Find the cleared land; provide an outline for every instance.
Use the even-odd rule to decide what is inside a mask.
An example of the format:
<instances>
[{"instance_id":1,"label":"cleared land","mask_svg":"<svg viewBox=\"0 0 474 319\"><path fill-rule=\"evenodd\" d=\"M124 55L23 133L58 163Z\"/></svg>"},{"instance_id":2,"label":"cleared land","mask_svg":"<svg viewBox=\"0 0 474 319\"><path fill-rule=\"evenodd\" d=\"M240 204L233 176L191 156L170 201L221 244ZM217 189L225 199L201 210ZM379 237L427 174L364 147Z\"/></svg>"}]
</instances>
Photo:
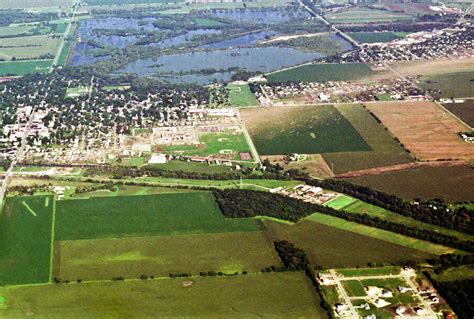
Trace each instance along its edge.
<instances>
[{"instance_id":1,"label":"cleared land","mask_svg":"<svg viewBox=\"0 0 474 319\"><path fill-rule=\"evenodd\" d=\"M184 273L196 275L203 271L213 271L231 274L244 271L257 272L266 267L275 266L280 266L280 260L274 251L271 243L259 232L233 232L229 233L144 237L109 239L65 241L56 242L55 253L57 257L53 274L72 281L78 280L109 279L114 277L138 278L142 275L161 277L165 277L172 273L179 274Z\"/></svg>"},{"instance_id":2,"label":"cleared land","mask_svg":"<svg viewBox=\"0 0 474 319\"><path fill-rule=\"evenodd\" d=\"M155 235L195 234L199 233L237 231L257 231L257 224L252 220L235 220L225 219L221 213L217 204L211 194L206 192L194 192L140 196L106 197L100 197L89 199L61 201L57 202L56 227L56 240L94 239L101 238L136 237Z\"/></svg>"},{"instance_id":3,"label":"cleared land","mask_svg":"<svg viewBox=\"0 0 474 319\"><path fill-rule=\"evenodd\" d=\"M191 287L183 287L183 282L190 279L168 279L160 280L113 282L112 281L75 284L1 288L0 295L6 297L6 307L0 310L0 317L5 318L22 318L30 314L42 318L94 318L104 316L120 318L190 317L215 317L236 318L260 316L267 317L279 317L284 313L286 317L327 318L319 305L320 299L304 274L297 272L278 273L224 277L191 278L194 283ZM58 305L68 305L65 307L58 307Z\"/></svg>"},{"instance_id":4,"label":"cleared land","mask_svg":"<svg viewBox=\"0 0 474 319\"><path fill-rule=\"evenodd\" d=\"M241 85L233 84L228 84L227 87L229 90L229 98L232 105L238 107L254 106L258 105L255 95L251 92L248 84Z\"/></svg>"},{"instance_id":5,"label":"cleared land","mask_svg":"<svg viewBox=\"0 0 474 319\"><path fill-rule=\"evenodd\" d=\"M42 73L47 73L52 64L52 60L38 60L36 61L26 61L4 62L0 62L0 75L4 76L5 75L23 75L37 72Z\"/></svg>"},{"instance_id":6,"label":"cleared land","mask_svg":"<svg viewBox=\"0 0 474 319\"><path fill-rule=\"evenodd\" d=\"M254 143L260 155L277 155L291 153L314 154L320 153L352 151L370 151L371 149L359 134L334 106L323 105L321 106L296 106L272 108L263 108L243 109L241 113Z\"/></svg>"},{"instance_id":7,"label":"cleared land","mask_svg":"<svg viewBox=\"0 0 474 319\"><path fill-rule=\"evenodd\" d=\"M423 260L427 258L434 257L434 255L417 249L410 248L362 234L344 230L317 222L309 220L305 220L293 225L266 219L264 223L271 238L281 240L287 240L304 249L313 264L328 268L365 266L371 262L384 262L388 263L405 261L410 260Z\"/></svg>"},{"instance_id":8,"label":"cleared land","mask_svg":"<svg viewBox=\"0 0 474 319\"><path fill-rule=\"evenodd\" d=\"M465 97L474 97L474 71L464 72L449 73L436 75L426 76L421 79L420 84L425 90L437 90L441 91L441 96L445 98L451 98L456 97L460 98Z\"/></svg>"},{"instance_id":9,"label":"cleared land","mask_svg":"<svg viewBox=\"0 0 474 319\"><path fill-rule=\"evenodd\" d=\"M0 285L26 284L33 283L44 283L49 281L50 273L50 258L51 252L52 230L54 202L52 196L28 196L24 197L15 197L7 198L2 214L0 226Z\"/></svg>"},{"instance_id":10,"label":"cleared land","mask_svg":"<svg viewBox=\"0 0 474 319\"><path fill-rule=\"evenodd\" d=\"M405 146L416 157L422 160L463 159L474 159L474 144L467 143L460 138L458 133L466 130L468 128L437 105L431 102L383 102L379 103L368 103L367 108L373 112L382 122Z\"/></svg>"},{"instance_id":11,"label":"cleared land","mask_svg":"<svg viewBox=\"0 0 474 319\"><path fill-rule=\"evenodd\" d=\"M467 100L463 103L451 103L443 104L443 106L462 120L467 124L471 126L472 127L474 127L474 99L470 99L472 100Z\"/></svg>"},{"instance_id":12,"label":"cleared land","mask_svg":"<svg viewBox=\"0 0 474 319\"><path fill-rule=\"evenodd\" d=\"M412 160L410 156L394 139L382 124L378 123L370 113L360 105L353 104L347 105L337 105L336 108L350 123L357 131L373 151L367 152L351 152L331 153L323 154L323 157L330 167L332 167L335 174L371 168L376 167L393 165L411 162Z\"/></svg>"},{"instance_id":13,"label":"cleared land","mask_svg":"<svg viewBox=\"0 0 474 319\"><path fill-rule=\"evenodd\" d=\"M474 170L468 165L457 165L459 166L437 167L423 167L375 175L364 176L344 179L353 183L366 186L411 200L419 197L427 199L430 198L442 198L449 202L470 201L474 201Z\"/></svg>"},{"instance_id":14,"label":"cleared land","mask_svg":"<svg viewBox=\"0 0 474 319\"><path fill-rule=\"evenodd\" d=\"M346 64L310 64L275 72L267 75L268 82L285 82L289 81L302 82L316 82L339 81L348 81L358 79L365 77L371 76L376 73L366 64L362 63L350 63Z\"/></svg>"}]
</instances>

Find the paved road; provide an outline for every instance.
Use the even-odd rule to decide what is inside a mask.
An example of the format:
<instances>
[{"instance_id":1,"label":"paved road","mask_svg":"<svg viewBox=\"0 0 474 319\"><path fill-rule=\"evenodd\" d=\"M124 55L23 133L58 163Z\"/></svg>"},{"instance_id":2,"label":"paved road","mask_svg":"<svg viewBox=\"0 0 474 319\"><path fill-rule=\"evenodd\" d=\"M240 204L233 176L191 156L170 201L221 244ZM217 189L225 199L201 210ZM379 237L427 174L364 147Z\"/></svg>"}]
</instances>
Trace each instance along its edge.
<instances>
[{"instance_id":1,"label":"paved road","mask_svg":"<svg viewBox=\"0 0 474 319\"><path fill-rule=\"evenodd\" d=\"M353 305L342 284L339 277L338 276L334 270L329 270L330 274L332 275L337 287L338 291L340 295L344 300L344 303L349 306L349 309L351 313L351 315L342 317L345 318L359 318L357 311Z\"/></svg>"},{"instance_id":2,"label":"paved road","mask_svg":"<svg viewBox=\"0 0 474 319\"><path fill-rule=\"evenodd\" d=\"M49 71L49 73L53 71L55 66L57 66L59 58L60 58L62 50L63 50L66 40L72 28L72 22L74 19L76 12L77 9L79 5L80 1L77 1L73 6L72 12L72 16L69 19L68 25L66 30L63 36L63 38L57 52Z\"/></svg>"}]
</instances>

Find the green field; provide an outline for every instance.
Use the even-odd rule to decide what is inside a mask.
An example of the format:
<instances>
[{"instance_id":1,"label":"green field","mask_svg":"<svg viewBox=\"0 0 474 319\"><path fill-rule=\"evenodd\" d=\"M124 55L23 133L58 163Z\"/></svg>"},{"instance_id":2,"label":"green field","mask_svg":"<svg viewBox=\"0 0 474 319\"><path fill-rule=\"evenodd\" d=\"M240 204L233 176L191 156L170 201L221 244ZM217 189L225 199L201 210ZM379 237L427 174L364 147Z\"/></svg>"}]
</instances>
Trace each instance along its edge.
<instances>
[{"instance_id":1,"label":"green field","mask_svg":"<svg viewBox=\"0 0 474 319\"><path fill-rule=\"evenodd\" d=\"M462 97L474 97L474 74L473 70L468 72L461 72L442 74L430 76L426 76L421 79L420 84L423 89L440 90L442 92L441 96L445 98Z\"/></svg>"},{"instance_id":2,"label":"green field","mask_svg":"<svg viewBox=\"0 0 474 319\"><path fill-rule=\"evenodd\" d=\"M23 197L15 197L7 198L3 209L0 227L0 285L7 285L37 283L44 283L49 281L50 277L50 260L52 244L52 233L54 201L52 196L27 196Z\"/></svg>"},{"instance_id":3,"label":"green field","mask_svg":"<svg viewBox=\"0 0 474 319\"><path fill-rule=\"evenodd\" d=\"M59 7L67 7L72 5L76 0L2 0L0 3L0 9L25 9L38 8Z\"/></svg>"},{"instance_id":4,"label":"green field","mask_svg":"<svg viewBox=\"0 0 474 319\"><path fill-rule=\"evenodd\" d=\"M442 198L448 202L474 201L474 192L471 191L474 189L474 170L468 165L461 165L459 166L437 167L424 167L388 173L350 178L346 180L352 183L370 187L390 194L393 194L408 200L412 200L419 197L427 199L434 198Z\"/></svg>"},{"instance_id":5,"label":"green field","mask_svg":"<svg viewBox=\"0 0 474 319\"><path fill-rule=\"evenodd\" d=\"M75 284L0 288L0 295L6 298L6 307L0 309L0 317L5 318L23 318L33 313L37 318L95 318L99 317L118 318L150 318L161 317L188 318L193 317L212 318L249 318L257 316L272 318L281 317L283 313L286 318L326 318L324 311L319 307L320 299L304 274L299 272L278 273L224 277L192 278L194 284L189 287L183 287L182 282L190 279L174 279L115 282L110 281Z\"/></svg>"},{"instance_id":6,"label":"green field","mask_svg":"<svg viewBox=\"0 0 474 319\"><path fill-rule=\"evenodd\" d=\"M336 198L325 203L324 205L334 209L339 210L344 208L357 200L348 196L344 195L341 195Z\"/></svg>"},{"instance_id":7,"label":"green field","mask_svg":"<svg viewBox=\"0 0 474 319\"><path fill-rule=\"evenodd\" d=\"M85 0L86 4L95 6L96 5L119 5L138 4L145 4L166 3L175 3L184 2L184 0Z\"/></svg>"},{"instance_id":8,"label":"green field","mask_svg":"<svg viewBox=\"0 0 474 319\"><path fill-rule=\"evenodd\" d=\"M32 30L36 29L36 25L20 25L18 26L4 26L0 27L0 37L6 37L17 36L25 34L29 34Z\"/></svg>"},{"instance_id":9,"label":"green field","mask_svg":"<svg viewBox=\"0 0 474 319\"><path fill-rule=\"evenodd\" d=\"M258 105L255 95L251 92L248 84L241 85L233 84L228 84L226 89L229 89L229 98L232 105L233 106L239 107L254 106Z\"/></svg>"},{"instance_id":10,"label":"green field","mask_svg":"<svg viewBox=\"0 0 474 319\"><path fill-rule=\"evenodd\" d=\"M383 10L377 10L366 8L350 8L349 10L335 13L330 13L325 16L328 21L338 24L355 23L387 22L410 19L410 16L401 13L397 13Z\"/></svg>"},{"instance_id":11,"label":"green field","mask_svg":"<svg viewBox=\"0 0 474 319\"><path fill-rule=\"evenodd\" d=\"M89 94L89 88L87 87L72 87L74 88L68 87L66 93L66 97L73 98Z\"/></svg>"},{"instance_id":12,"label":"green field","mask_svg":"<svg viewBox=\"0 0 474 319\"><path fill-rule=\"evenodd\" d=\"M366 63L349 63L347 64L310 64L272 73L266 76L269 82L286 82L290 81L299 82L316 82L339 81L345 81L356 80L375 74Z\"/></svg>"},{"instance_id":13,"label":"green field","mask_svg":"<svg viewBox=\"0 0 474 319\"><path fill-rule=\"evenodd\" d=\"M376 228L355 223L331 216L318 213L316 213L308 217L309 220L324 224L328 226L335 227L344 230L368 236L402 246L426 252L426 253L438 255L458 252L455 249L439 245L413 238Z\"/></svg>"},{"instance_id":14,"label":"green field","mask_svg":"<svg viewBox=\"0 0 474 319\"><path fill-rule=\"evenodd\" d=\"M280 266L281 262L273 249L273 245L259 232L231 232L227 233L143 237L64 241L55 243L55 256L57 257L53 273L55 277L60 277L73 281L80 280L109 279L116 277L133 278L137 279L142 275L161 277L166 277L171 273L179 274L184 273L196 275L203 271L213 271L231 274L244 271L257 272L264 268L272 266Z\"/></svg>"},{"instance_id":15,"label":"green field","mask_svg":"<svg viewBox=\"0 0 474 319\"><path fill-rule=\"evenodd\" d=\"M399 274L400 272L400 268L398 267L382 267L380 268L362 268L342 269L338 269L337 272L343 276L347 277L362 276L373 276L388 275L392 275Z\"/></svg>"},{"instance_id":16,"label":"green field","mask_svg":"<svg viewBox=\"0 0 474 319\"><path fill-rule=\"evenodd\" d=\"M36 61L27 61L5 62L0 62L0 76L11 75L22 75L29 74L37 72L42 73L47 73L52 64L52 60L38 60Z\"/></svg>"},{"instance_id":17,"label":"green field","mask_svg":"<svg viewBox=\"0 0 474 319\"><path fill-rule=\"evenodd\" d=\"M370 43L389 42L398 39L403 38L406 34L407 33L397 32L353 32L347 34L355 40L361 43Z\"/></svg>"},{"instance_id":18,"label":"green field","mask_svg":"<svg viewBox=\"0 0 474 319\"><path fill-rule=\"evenodd\" d=\"M366 235L312 221L307 219L293 225L289 225L286 223L264 219L264 223L270 236L275 240L288 240L304 250L313 264L326 268L351 267L363 267L372 262L394 263L410 260L416 261L434 257L434 255L426 252L410 248L376 238L370 234Z\"/></svg>"},{"instance_id":19,"label":"green field","mask_svg":"<svg viewBox=\"0 0 474 319\"><path fill-rule=\"evenodd\" d=\"M359 134L334 106L326 105L319 106L294 106L288 107L243 109L241 113L254 143L260 155L277 155L291 153L311 154L335 152L364 151L370 151L371 149Z\"/></svg>"},{"instance_id":20,"label":"green field","mask_svg":"<svg viewBox=\"0 0 474 319\"><path fill-rule=\"evenodd\" d=\"M65 40L64 46L59 54L59 57L57 61L57 65L63 66L67 64L70 51L71 47L72 47L73 41Z\"/></svg>"},{"instance_id":21,"label":"green field","mask_svg":"<svg viewBox=\"0 0 474 319\"><path fill-rule=\"evenodd\" d=\"M354 104L338 105L335 107L349 122L361 136L373 151L367 152L351 152L329 153L323 154L323 157L330 167L334 168L334 173L336 174L376 167L394 165L412 161L410 156L394 139L384 126L375 120L366 109L359 105Z\"/></svg>"},{"instance_id":22,"label":"green field","mask_svg":"<svg viewBox=\"0 0 474 319\"><path fill-rule=\"evenodd\" d=\"M29 36L9 38L2 38L0 46L0 57L6 60L19 59L42 59L46 55L55 55L62 39L57 38L53 38L48 35L36 35L34 36Z\"/></svg>"},{"instance_id":23,"label":"green field","mask_svg":"<svg viewBox=\"0 0 474 319\"><path fill-rule=\"evenodd\" d=\"M126 237L138 237L154 235L166 235L212 233L234 231L254 231L259 229L253 220L229 220L224 218L211 194L206 192L194 192L192 193L180 193L157 195L110 197L99 197L86 200L82 199L78 200L59 201L57 205L56 224L56 240L67 240Z\"/></svg>"}]
</instances>

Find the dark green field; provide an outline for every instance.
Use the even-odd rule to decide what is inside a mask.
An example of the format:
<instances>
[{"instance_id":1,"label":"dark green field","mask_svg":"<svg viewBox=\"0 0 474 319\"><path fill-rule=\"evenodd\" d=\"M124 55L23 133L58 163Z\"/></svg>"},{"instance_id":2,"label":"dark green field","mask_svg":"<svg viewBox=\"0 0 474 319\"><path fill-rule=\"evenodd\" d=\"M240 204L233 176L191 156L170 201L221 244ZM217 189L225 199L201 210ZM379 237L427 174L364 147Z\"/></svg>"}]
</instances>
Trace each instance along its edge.
<instances>
[{"instance_id":1,"label":"dark green field","mask_svg":"<svg viewBox=\"0 0 474 319\"><path fill-rule=\"evenodd\" d=\"M443 104L443 106L457 116L467 124L472 127L474 127L474 100L470 99L472 100L467 100L463 103L451 103Z\"/></svg>"},{"instance_id":2,"label":"dark green field","mask_svg":"<svg viewBox=\"0 0 474 319\"><path fill-rule=\"evenodd\" d=\"M50 277L50 261L52 241L52 230L54 203L52 196L29 196L25 197L17 197L7 198L2 214L0 229L0 285L6 285L49 282Z\"/></svg>"},{"instance_id":3,"label":"dark green field","mask_svg":"<svg viewBox=\"0 0 474 319\"><path fill-rule=\"evenodd\" d=\"M349 33L347 34L355 40L361 43L370 43L389 42L393 40L402 38L403 37L403 33L391 32L352 32L354 33Z\"/></svg>"},{"instance_id":4,"label":"dark green field","mask_svg":"<svg viewBox=\"0 0 474 319\"><path fill-rule=\"evenodd\" d=\"M56 227L56 240L92 239L101 238L132 237L155 235L193 234L199 233L237 231L253 231L259 229L253 220L228 220L224 218L211 194L206 192L194 192L192 193L182 193L136 196L108 197L62 201L57 202Z\"/></svg>"},{"instance_id":5,"label":"dark green field","mask_svg":"<svg viewBox=\"0 0 474 319\"><path fill-rule=\"evenodd\" d=\"M428 253L414 249L398 245L382 240L339 229L315 222L309 220L305 220L294 225L290 225L274 221L266 220L264 223L271 237L280 240L287 240L293 243L297 246L305 250L312 263L327 268L366 266L369 262L383 262L390 263L411 260L421 260L435 256Z\"/></svg>"},{"instance_id":6,"label":"dark green field","mask_svg":"<svg viewBox=\"0 0 474 319\"><path fill-rule=\"evenodd\" d=\"M262 108L245 109L241 111L252 139L260 155L277 155L289 153L295 153L312 154L338 152L363 151L371 151L370 147L359 134L337 109L329 105L318 106L299 106L281 107L268 109Z\"/></svg>"},{"instance_id":7,"label":"dark green field","mask_svg":"<svg viewBox=\"0 0 474 319\"><path fill-rule=\"evenodd\" d=\"M317 64L307 65L277 72L267 75L268 82L285 82L289 81L302 82L316 82L339 81L347 81L357 79L374 74L375 72L371 70L369 66L363 63L352 63L348 64Z\"/></svg>"}]
</instances>

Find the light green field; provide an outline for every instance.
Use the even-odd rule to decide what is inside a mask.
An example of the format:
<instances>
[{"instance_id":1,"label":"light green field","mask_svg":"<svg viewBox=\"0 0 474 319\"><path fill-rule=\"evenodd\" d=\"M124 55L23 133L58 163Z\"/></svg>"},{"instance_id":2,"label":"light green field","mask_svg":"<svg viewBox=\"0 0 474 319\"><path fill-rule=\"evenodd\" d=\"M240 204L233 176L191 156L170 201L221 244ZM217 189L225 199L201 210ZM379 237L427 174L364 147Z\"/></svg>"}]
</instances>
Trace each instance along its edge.
<instances>
[{"instance_id":1,"label":"light green field","mask_svg":"<svg viewBox=\"0 0 474 319\"><path fill-rule=\"evenodd\" d=\"M52 60L40 60L36 61L27 61L5 62L0 62L0 76L11 75L22 75L29 74L37 72L42 73L47 73L52 64Z\"/></svg>"},{"instance_id":2,"label":"light green field","mask_svg":"<svg viewBox=\"0 0 474 319\"><path fill-rule=\"evenodd\" d=\"M410 16L404 14L381 10L376 10L365 8L352 8L348 10L336 13L330 13L325 16L330 22L339 24L348 23L359 23L382 22L389 22L399 20L405 20L410 19Z\"/></svg>"},{"instance_id":3,"label":"light green field","mask_svg":"<svg viewBox=\"0 0 474 319\"><path fill-rule=\"evenodd\" d=\"M41 56L49 54L55 56L61 41L59 38L53 38L48 35L37 35L35 36L30 36L11 38L2 38L0 46L0 58L11 60L12 58L21 59L37 59Z\"/></svg>"},{"instance_id":4,"label":"light green field","mask_svg":"<svg viewBox=\"0 0 474 319\"><path fill-rule=\"evenodd\" d=\"M194 283L191 287L183 287L182 283L188 279L167 279L159 280L114 282L110 281L89 283L22 287L14 288L0 288L0 296L6 297L6 308L0 310L0 317L9 319L26 317L29 312L40 318L64 318L75 319L104 317L113 318L139 318L172 317L187 318L194 317L211 318L249 318L257 316L272 318L284 316L286 318L327 318L319 305L320 301L318 296L305 275L298 272L287 272L255 275L224 277L191 278Z\"/></svg>"},{"instance_id":5,"label":"light green field","mask_svg":"<svg viewBox=\"0 0 474 319\"><path fill-rule=\"evenodd\" d=\"M76 0L2 0L0 3L0 9L23 9L40 8L63 7L71 6Z\"/></svg>"},{"instance_id":6,"label":"light green field","mask_svg":"<svg viewBox=\"0 0 474 319\"><path fill-rule=\"evenodd\" d=\"M409 237L383 230L351 222L331 216L318 213L316 213L308 217L308 219L316 222L348 231L361 234L383 240L403 246L419 250L438 255L458 252L455 249L435 244Z\"/></svg>"},{"instance_id":7,"label":"light green field","mask_svg":"<svg viewBox=\"0 0 474 319\"><path fill-rule=\"evenodd\" d=\"M27 196L19 197L7 198L1 217L0 230L0 285L8 285L38 283L44 283L49 281L50 277L50 262L52 239L52 233L54 202L52 196Z\"/></svg>"},{"instance_id":8,"label":"light green field","mask_svg":"<svg viewBox=\"0 0 474 319\"><path fill-rule=\"evenodd\" d=\"M337 210L340 210L352 203L356 201L356 199L350 197L345 195L341 195L336 198L325 203L324 205Z\"/></svg>"},{"instance_id":9,"label":"light green field","mask_svg":"<svg viewBox=\"0 0 474 319\"><path fill-rule=\"evenodd\" d=\"M22 26L4 26L0 27L0 37L11 36L15 36L23 34L26 34L36 28L36 26L32 25L24 25Z\"/></svg>"},{"instance_id":10,"label":"light green field","mask_svg":"<svg viewBox=\"0 0 474 319\"><path fill-rule=\"evenodd\" d=\"M435 279L437 281L452 281L468 279L474 279L474 265L467 265L463 266L450 268L438 275L436 274L431 274Z\"/></svg>"},{"instance_id":11,"label":"light green field","mask_svg":"<svg viewBox=\"0 0 474 319\"><path fill-rule=\"evenodd\" d=\"M179 274L184 273L196 275L203 271L213 271L231 274L244 271L257 272L266 267L281 265L281 261L273 249L273 244L266 239L261 232L232 232L228 233L201 234L172 236L161 236L109 239L63 241L55 243L55 251L56 261L53 276L73 281L78 280L110 279L114 277L137 278L143 275L158 277L167 277L170 273Z\"/></svg>"},{"instance_id":12,"label":"light green field","mask_svg":"<svg viewBox=\"0 0 474 319\"><path fill-rule=\"evenodd\" d=\"M338 269L337 272L343 276L345 277L364 276L373 276L388 275L392 275L399 274L400 272L400 267L383 267L381 268L360 268Z\"/></svg>"},{"instance_id":13,"label":"light green field","mask_svg":"<svg viewBox=\"0 0 474 319\"><path fill-rule=\"evenodd\" d=\"M255 95L251 92L248 84L240 85L232 84L228 84L227 87L229 90L229 98L232 105L238 107L254 106L258 105Z\"/></svg>"},{"instance_id":14,"label":"light green field","mask_svg":"<svg viewBox=\"0 0 474 319\"><path fill-rule=\"evenodd\" d=\"M195 192L191 193L180 193L139 196L99 197L88 199L70 200L57 202L56 225L56 240L96 239L101 238L140 237L154 235L167 235L212 233L236 231L254 231L258 229L257 225L254 220L230 219L225 219L212 195L207 192Z\"/></svg>"},{"instance_id":15,"label":"light green field","mask_svg":"<svg viewBox=\"0 0 474 319\"><path fill-rule=\"evenodd\" d=\"M87 87L78 87L72 88L68 87L66 93L66 97L71 98L78 97L82 95L86 95L89 94L89 88Z\"/></svg>"}]
</instances>

